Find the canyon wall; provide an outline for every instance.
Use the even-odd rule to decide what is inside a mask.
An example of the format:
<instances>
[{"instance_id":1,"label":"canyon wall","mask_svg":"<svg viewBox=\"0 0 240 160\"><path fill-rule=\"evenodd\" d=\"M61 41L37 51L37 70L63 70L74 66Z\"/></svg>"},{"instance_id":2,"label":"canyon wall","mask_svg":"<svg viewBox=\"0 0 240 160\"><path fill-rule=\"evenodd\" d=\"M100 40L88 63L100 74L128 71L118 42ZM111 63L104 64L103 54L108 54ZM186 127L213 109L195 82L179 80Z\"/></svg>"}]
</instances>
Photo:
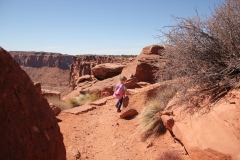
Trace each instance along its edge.
<instances>
[{"instance_id":1,"label":"canyon wall","mask_svg":"<svg viewBox=\"0 0 240 160\"><path fill-rule=\"evenodd\" d=\"M56 67L64 70L68 70L70 65L72 62L72 57L74 56L69 55L65 55L58 53L40 52L32 52L14 51L10 51L10 53L15 60L16 60L18 64L22 66L29 67L40 68L45 66L48 67Z\"/></svg>"}]
</instances>

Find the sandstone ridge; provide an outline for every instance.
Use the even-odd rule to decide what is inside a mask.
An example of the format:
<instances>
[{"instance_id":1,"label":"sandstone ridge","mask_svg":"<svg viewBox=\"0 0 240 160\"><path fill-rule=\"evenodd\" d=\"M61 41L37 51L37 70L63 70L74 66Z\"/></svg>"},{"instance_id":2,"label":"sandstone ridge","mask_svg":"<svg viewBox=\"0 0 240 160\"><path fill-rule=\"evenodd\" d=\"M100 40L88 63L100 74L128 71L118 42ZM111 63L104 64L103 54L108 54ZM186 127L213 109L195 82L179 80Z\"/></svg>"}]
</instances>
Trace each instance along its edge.
<instances>
[{"instance_id":1,"label":"sandstone ridge","mask_svg":"<svg viewBox=\"0 0 240 160\"><path fill-rule=\"evenodd\" d=\"M58 68L66 70L70 68L69 67L72 61L72 57L74 56L69 55L65 55L58 53L40 52L33 52L15 51L10 51L10 53L17 62L19 65L27 67L33 67L38 68L46 66L49 67L58 67Z\"/></svg>"},{"instance_id":2,"label":"sandstone ridge","mask_svg":"<svg viewBox=\"0 0 240 160\"><path fill-rule=\"evenodd\" d=\"M62 160L66 159L66 151L63 142L63 137L61 133L55 117L46 99L43 98L40 91L34 85L26 73L20 67L7 51L1 48L0 49L0 66L1 70L0 75L0 88L1 92L0 97L0 129L1 127L0 138L1 143L0 148L0 159L47 159L51 160L56 159Z\"/></svg>"}]
</instances>

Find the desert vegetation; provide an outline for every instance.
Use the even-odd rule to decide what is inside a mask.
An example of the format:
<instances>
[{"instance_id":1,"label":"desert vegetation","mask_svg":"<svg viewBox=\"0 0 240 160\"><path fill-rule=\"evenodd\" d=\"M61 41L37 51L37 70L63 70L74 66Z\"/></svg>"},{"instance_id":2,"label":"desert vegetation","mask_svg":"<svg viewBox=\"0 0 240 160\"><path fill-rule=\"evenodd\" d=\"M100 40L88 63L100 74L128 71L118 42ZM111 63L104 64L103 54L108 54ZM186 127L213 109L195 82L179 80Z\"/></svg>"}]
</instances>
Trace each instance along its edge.
<instances>
[{"instance_id":1,"label":"desert vegetation","mask_svg":"<svg viewBox=\"0 0 240 160\"><path fill-rule=\"evenodd\" d=\"M147 104L141 115L142 127L143 128L142 133L142 139L145 140L151 136L158 136L165 133L166 131L166 129L162 121L161 116L158 115L159 112L163 111L166 107L170 99L171 100L176 94L176 88L171 85L167 86L163 89L154 97L149 99Z\"/></svg>"},{"instance_id":2,"label":"desert vegetation","mask_svg":"<svg viewBox=\"0 0 240 160\"><path fill-rule=\"evenodd\" d=\"M211 16L200 16L196 10L196 16L192 18L173 17L176 21L176 25L170 26L165 26L170 30L167 32L162 31L162 35L157 38L165 37L163 43L167 48L164 54L169 60L165 68L165 70L159 73L161 82L167 79L174 79L180 77L189 77L189 82L185 85L185 89L181 101L190 102L191 106L196 106L200 108L202 106L210 106L215 102L216 102L230 90L239 87L240 81L240 30L239 26L240 22L240 0L226 0L225 3L215 7Z\"/></svg>"},{"instance_id":3,"label":"desert vegetation","mask_svg":"<svg viewBox=\"0 0 240 160\"><path fill-rule=\"evenodd\" d=\"M99 95L95 93L88 93L84 94L79 94L78 96L71 98L68 100L66 101L72 106L70 107L75 107L80 106L88 102L92 102L97 100L99 99Z\"/></svg>"},{"instance_id":4,"label":"desert vegetation","mask_svg":"<svg viewBox=\"0 0 240 160\"><path fill-rule=\"evenodd\" d=\"M164 125L163 124L162 119L158 116L156 116L156 114L164 110L165 106L160 102L156 99L151 99L153 100L149 100L148 104L146 106L145 110L142 112L141 117L143 127L142 134L142 139L143 141L147 139L148 138L153 135L158 136L165 133L166 131L166 129Z\"/></svg>"},{"instance_id":5,"label":"desert vegetation","mask_svg":"<svg viewBox=\"0 0 240 160\"><path fill-rule=\"evenodd\" d=\"M51 102L53 105L58 107L62 110L64 110L72 108L72 106L68 103L59 99L55 97L45 97L50 105Z\"/></svg>"}]
</instances>

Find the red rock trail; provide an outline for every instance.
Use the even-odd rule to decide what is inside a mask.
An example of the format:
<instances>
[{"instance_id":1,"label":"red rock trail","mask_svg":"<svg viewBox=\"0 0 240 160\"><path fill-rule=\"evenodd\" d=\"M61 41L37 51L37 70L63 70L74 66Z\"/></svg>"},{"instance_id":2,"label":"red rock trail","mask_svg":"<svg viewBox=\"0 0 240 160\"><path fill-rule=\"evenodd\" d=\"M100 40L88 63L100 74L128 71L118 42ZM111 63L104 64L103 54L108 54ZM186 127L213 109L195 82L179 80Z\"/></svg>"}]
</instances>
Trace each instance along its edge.
<instances>
[{"instance_id":1,"label":"red rock trail","mask_svg":"<svg viewBox=\"0 0 240 160\"><path fill-rule=\"evenodd\" d=\"M155 160L162 151L173 149L182 148L179 144L175 143L172 137L168 132L163 136L156 138L157 139L151 138L144 142L141 141L140 126L139 116L133 119L129 120L124 120L119 118L120 114L116 112L116 108L114 106L116 100L112 99L113 100L108 100L106 104L102 106L97 106L96 109L79 115L76 115L68 113L62 113L57 117L62 120L59 124L61 131L64 136L64 141L66 149L67 155L67 160L76 159L75 154L76 156L79 151L81 155L81 159L111 160ZM152 146L147 148L147 145Z\"/></svg>"}]
</instances>

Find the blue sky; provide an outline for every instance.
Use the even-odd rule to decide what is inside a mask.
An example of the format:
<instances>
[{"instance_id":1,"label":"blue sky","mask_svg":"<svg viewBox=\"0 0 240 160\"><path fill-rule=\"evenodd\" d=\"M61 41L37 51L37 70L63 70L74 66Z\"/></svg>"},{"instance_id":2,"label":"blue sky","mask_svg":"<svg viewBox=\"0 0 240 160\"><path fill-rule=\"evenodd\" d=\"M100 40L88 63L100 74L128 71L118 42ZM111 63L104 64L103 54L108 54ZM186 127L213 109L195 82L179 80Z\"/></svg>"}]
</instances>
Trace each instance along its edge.
<instances>
[{"instance_id":1,"label":"blue sky","mask_svg":"<svg viewBox=\"0 0 240 160\"><path fill-rule=\"evenodd\" d=\"M37 51L56 52L66 54L78 55L83 54L114 54L118 55L125 54L139 54L142 48L146 46L159 43L160 42L153 37L161 33L158 30L167 25L174 24L171 15L183 17L191 17L195 15L195 7L200 14L209 15L211 12L210 8L214 8L214 4L219 4L225 0L119 0L54 0L0 0L0 46L9 51L17 50L20 51Z\"/></svg>"}]
</instances>

